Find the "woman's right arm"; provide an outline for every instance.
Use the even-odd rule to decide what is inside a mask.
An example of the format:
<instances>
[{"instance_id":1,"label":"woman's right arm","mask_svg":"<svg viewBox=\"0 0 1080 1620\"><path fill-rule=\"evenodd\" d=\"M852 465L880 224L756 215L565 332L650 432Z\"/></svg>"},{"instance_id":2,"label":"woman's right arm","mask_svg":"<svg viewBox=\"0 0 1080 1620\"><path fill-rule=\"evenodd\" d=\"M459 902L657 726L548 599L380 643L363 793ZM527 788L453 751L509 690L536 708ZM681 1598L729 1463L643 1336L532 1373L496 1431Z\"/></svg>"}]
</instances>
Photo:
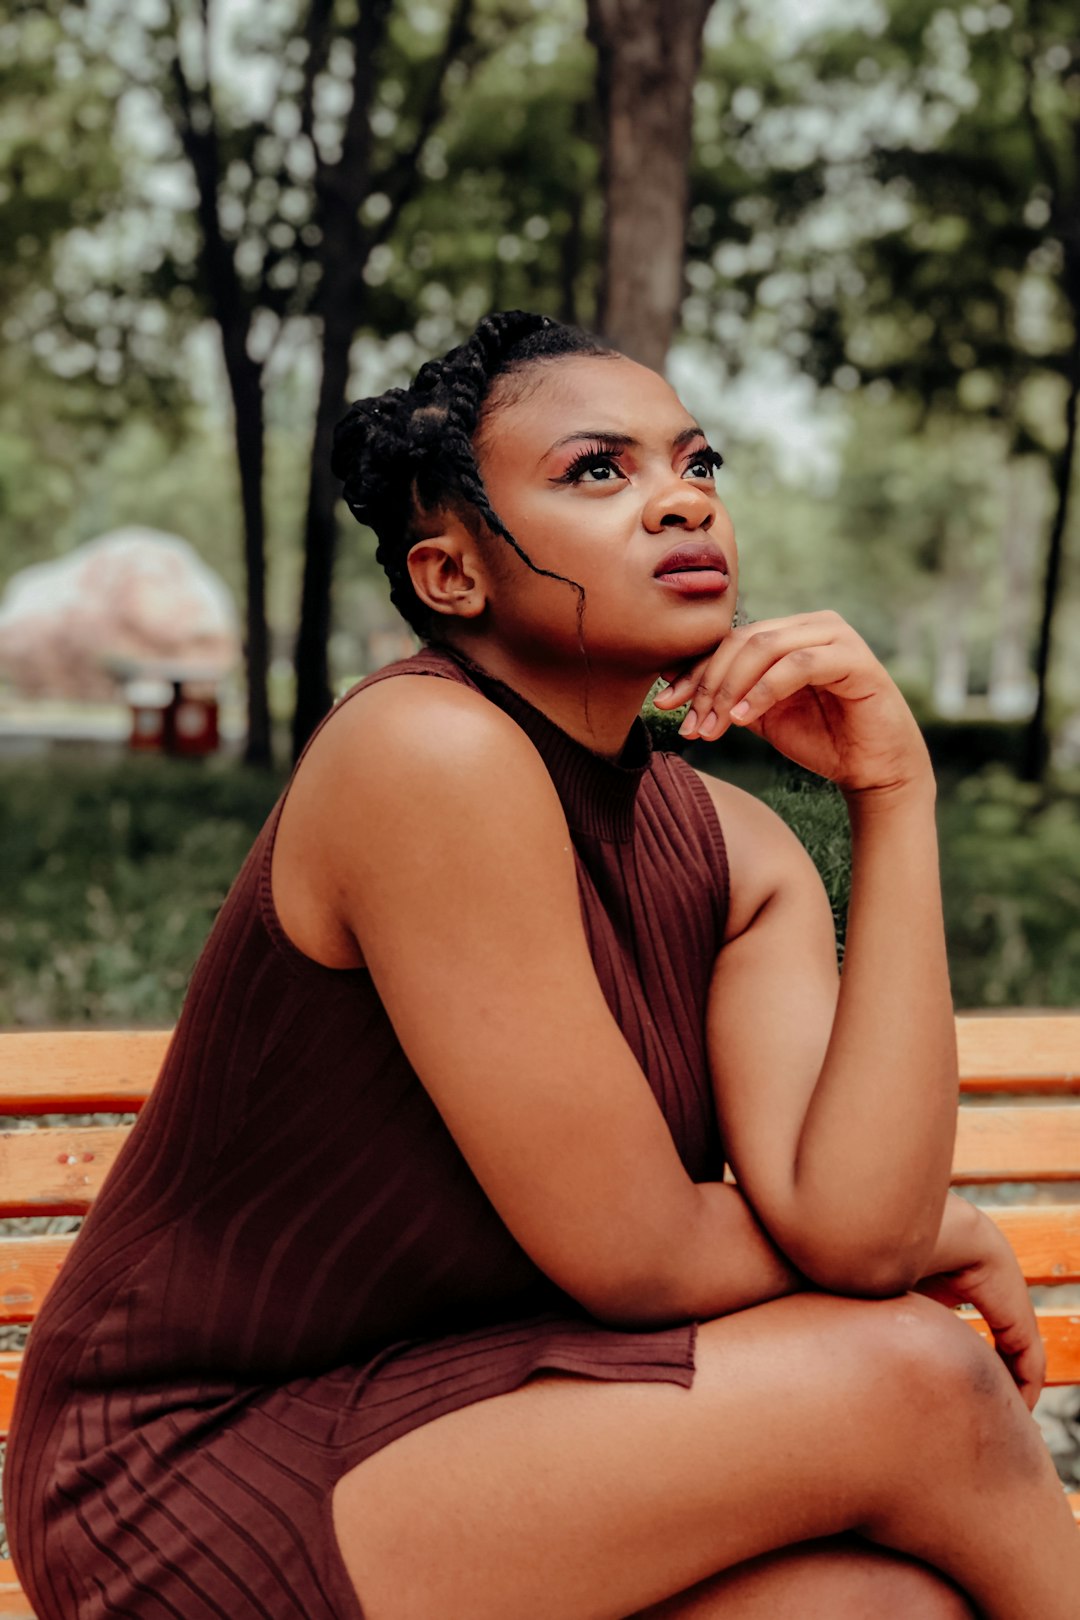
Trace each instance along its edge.
<instances>
[{"instance_id":1,"label":"woman's right arm","mask_svg":"<svg viewBox=\"0 0 1080 1620\"><path fill-rule=\"evenodd\" d=\"M430 676L400 676L355 695L318 737L290 791L293 825L302 835L312 891L355 938L403 1048L484 1190L514 1236L542 1270L596 1317L614 1325L658 1325L674 1321L670 1268L687 1233L707 1227L716 1251L717 1309L732 1310L794 1290L800 1282L735 1189L690 1181L651 1089L606 1003L589 953L581 914L574 854L562 808L544 763L519 727L477 692Z\"/></svg>"}]
</instances>

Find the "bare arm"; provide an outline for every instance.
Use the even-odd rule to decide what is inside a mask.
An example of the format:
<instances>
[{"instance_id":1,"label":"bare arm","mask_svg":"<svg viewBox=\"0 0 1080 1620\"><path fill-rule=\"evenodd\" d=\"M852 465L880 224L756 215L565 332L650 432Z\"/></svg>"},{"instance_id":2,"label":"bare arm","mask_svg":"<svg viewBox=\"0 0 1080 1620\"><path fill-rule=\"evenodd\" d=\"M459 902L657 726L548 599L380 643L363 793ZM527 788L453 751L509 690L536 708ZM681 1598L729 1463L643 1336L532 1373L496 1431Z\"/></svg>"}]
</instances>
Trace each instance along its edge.
<instances>
[{"instance_id":1,"label":"bare arm","mask_svg":"<svg viewBox=\"0 0 1080 1620\"><path fill-rule=\"evenodd\" d=\"M671 689L669 704L694 691L695 714L720 714L724 730L737 703L747 700L741 718L787 755L839 783L848 804L853 834L853 886L844 974L838 981L830 912L819 877L797 840L770 810L732 788L708 782L730 847L734 905L730 933L716 965L709 999L709 1044L718 1114L740 1186L772 1238L799 1269L821 1286L842 1292L894 1294L922 1277L941 1228L955 1128L957 1085L955 1039L941 916L932 770L916 725L888 675L853 630L832 613L765 622L732 632L715 654Z\"/></svg>"},{"instance_id":2,"label":"bare arm","mask_svg":"<svg viewBox=\"0 0 1080 1620\"><path fill-rule=\"evenodd\" d=\"M574 855L561 806L546 768L521 729L480 695L440 679L401 676L357 694L318 736L289 793L294 848L305 851L302 868L315 904L333 913L354 937L406 1054L495 1208L535 1263L598 1318L622 1326L674 1321L667 1274L683 1234L698 1227L704 1192L689 1179L648 1082L611 1014L595 973L582 923ZM716 1257L718 1308L731 1309L792 1290L798 1281L739 1194L723 1187L723 1254Z\"/></svg>"},{"instance_id":3,"label":"bare arm","mask_svg":"<svg viewBox=\"0 0 1080 1620\"><path fill-rule=\"evenodd\" d=\"M956 1108L955 1041L940 919L932 800L899 800L853 813L853 884L844 972L838 981L831 914L819 877L796 839L765 806L720 788L733 871L769 871L775 882L745 928L722 950L711 982L708 1011L709 1050L721 1127L740 1185L774 1239L797 1267L822 1286L845 1292L894 1292L916 1280L939 1232L952 1152Z\"/></svg>"}]
</instances>

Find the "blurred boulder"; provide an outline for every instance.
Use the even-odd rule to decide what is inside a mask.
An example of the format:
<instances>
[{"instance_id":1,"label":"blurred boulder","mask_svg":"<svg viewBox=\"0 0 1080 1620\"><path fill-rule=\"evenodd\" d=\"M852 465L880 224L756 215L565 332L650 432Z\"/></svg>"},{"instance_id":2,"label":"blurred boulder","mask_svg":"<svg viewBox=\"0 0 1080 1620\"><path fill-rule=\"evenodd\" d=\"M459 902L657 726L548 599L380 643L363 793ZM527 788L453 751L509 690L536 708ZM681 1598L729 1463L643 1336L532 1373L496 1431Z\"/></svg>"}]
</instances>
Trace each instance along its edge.
<instances>
[{"instance_id":1,"label":"blurred boulder","mask_svg":"<svg viewBox=\"0 0 1080 1620\"><path fill-rule=\"evenodd\" d=\"M184 539L147 528L128 527L97 538L56 561L29 567L12 577L0 599L0 670L23 695L110 699L120 696L125 679L174 664L212 681L221 679L238 663L241 647L236 609L229 588Z\"/></svg>"}]
</instances>

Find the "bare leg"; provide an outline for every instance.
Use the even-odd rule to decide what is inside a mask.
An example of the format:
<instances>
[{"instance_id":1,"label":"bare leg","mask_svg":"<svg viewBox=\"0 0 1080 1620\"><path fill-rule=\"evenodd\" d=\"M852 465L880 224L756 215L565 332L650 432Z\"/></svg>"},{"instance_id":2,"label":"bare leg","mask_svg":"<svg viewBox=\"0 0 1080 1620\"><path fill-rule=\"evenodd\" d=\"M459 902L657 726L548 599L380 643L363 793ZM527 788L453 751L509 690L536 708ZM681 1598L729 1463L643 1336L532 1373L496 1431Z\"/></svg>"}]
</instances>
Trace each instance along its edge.
<instances>
[{"instance_id":1,"label":"bare leg","mask_svg":"<svg viewBox=\"0 0 1080 1620\"><path fill-rule=\"evenodd\" d=\"M803 1541L850 1531L929 1564L955 1581L989 1620L1076 1620L1080 1612L1080 1538L1037 1428L994 1353L948 1311L921 1296L862 1302L808 1293L700 1325L694 1386L603 1382L546 1373L511 1393L452 1412L398 1439L345 1475L333 1493L334 1520L342 1555L369 1620L428 1620L437 1613L472 1620L621 1620L747 1560Z\"/></svg>"},{"instance_id":2,"label":"bare leg","mask_svg":"<svg viewBox=\"0 0 1080 1620\"><path fill-rule=\"evenodd\" d=\"M928 1567L854 1537L829 1538L764 1555L711 1578L688 1591L643 1610L628 1620L972 1620L975 1611L954 1585Z\"/></svg>"}]
</instances>

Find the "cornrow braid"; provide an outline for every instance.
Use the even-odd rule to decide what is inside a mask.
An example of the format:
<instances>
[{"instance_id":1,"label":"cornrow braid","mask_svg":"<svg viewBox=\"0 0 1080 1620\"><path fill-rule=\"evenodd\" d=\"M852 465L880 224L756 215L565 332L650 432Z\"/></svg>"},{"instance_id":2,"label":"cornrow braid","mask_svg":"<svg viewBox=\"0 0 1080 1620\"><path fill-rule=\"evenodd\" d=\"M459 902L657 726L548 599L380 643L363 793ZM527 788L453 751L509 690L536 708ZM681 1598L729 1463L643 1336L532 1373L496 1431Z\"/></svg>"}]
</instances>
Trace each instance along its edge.
<instances>
[{"instance_id":1,"label":"cornrow braid","mask_svg":"<svg viewBox=\"0 0 1080 1620\"><path fill-rule=\"evenodd\" d=\"M494 379L569 355L611 355L613 351L587 332L526 311L509 311L485 316L469 339L440 358L423 363L410 387L354 402L335 429L330 467L343 482L343 498L357 520L373 529L378 541L375 555L389 581L391 602L423 642L434 640L436 616L415 595L405 561L417 537L417 512L461 501L494 533L503 538L534 573L566 582L578 593L578 640L584 653L582 630L585 596L581 584L534 564L493 509L476 461L474 446Z\"/></svg>"}]
</instances>

